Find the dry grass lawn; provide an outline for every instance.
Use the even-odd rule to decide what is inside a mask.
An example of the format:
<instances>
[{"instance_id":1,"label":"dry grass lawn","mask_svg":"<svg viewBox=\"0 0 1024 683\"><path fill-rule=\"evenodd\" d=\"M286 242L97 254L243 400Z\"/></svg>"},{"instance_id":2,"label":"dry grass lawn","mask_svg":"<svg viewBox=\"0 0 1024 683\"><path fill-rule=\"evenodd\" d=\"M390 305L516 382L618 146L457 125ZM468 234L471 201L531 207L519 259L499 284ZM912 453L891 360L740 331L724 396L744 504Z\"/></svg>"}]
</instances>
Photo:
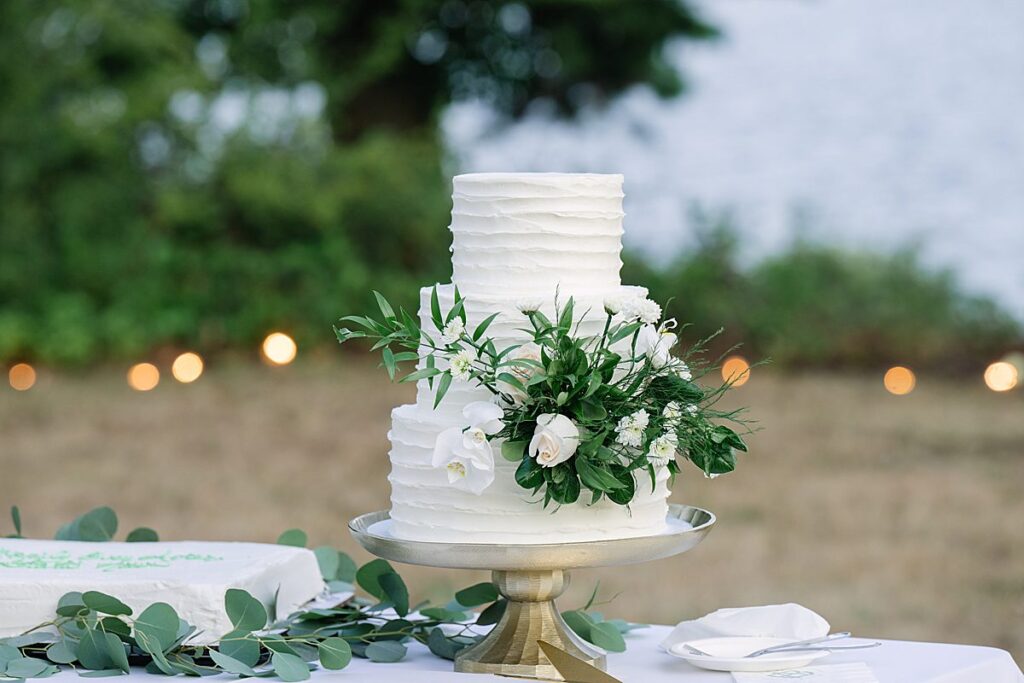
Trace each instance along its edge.
<instances>
[{"instance_id":1,"label":"dry grass lawn","mask_svg":"<svg viewBox=\"0 0 1024 683\"><path fill-rule=\"evenodd\" d=\"M710 481L687 469L673 498L714 510L720 521L705 543L689 554L627 570L580 571L564 606L575 604L600 579L603 595L622 594L604 610L633 620L670 623L724 606L796 601L820 611L839 629L880 637L986 644L1009 649L1024 662L1024 403L1021 395L993 395L976 382L923 379L914 393L901 399L884 394L879 379L828 375L782 376L761 370L735 397L751 406L764 429L752 439L753 451L736 474ZM285 528L303 526L315 542L339 545L365 561L344 528L352 515L388 507L386 432L390 407L410 399L410 387L391 385L361 357L349 357L311 360L276 370L239 362L214 365L195 385L181 386L167 380L147 395L129 391L120 368L100 369L81 376L43 374L37 387L25 394L0 389L0 505L20 504L29 536L50 536L59 524L96 505L110 504L118 510L124 527L152 525L166 538L272 540ZM485 575L403 566L415 594L437 597Z\"/></svg>"}]
</instances>

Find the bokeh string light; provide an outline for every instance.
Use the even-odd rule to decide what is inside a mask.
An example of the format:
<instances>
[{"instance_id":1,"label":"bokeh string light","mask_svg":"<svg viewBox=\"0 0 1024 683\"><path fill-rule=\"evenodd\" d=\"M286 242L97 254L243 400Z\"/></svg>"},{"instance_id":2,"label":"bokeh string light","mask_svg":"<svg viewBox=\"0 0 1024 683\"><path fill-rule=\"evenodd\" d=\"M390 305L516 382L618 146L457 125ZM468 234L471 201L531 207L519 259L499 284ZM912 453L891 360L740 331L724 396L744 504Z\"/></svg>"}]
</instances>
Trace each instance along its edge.
<instances>
[{"instance_id":1,"label":"bokeh string light","mask_svg":"<svg viewBox=\"0 0 1024 683\"><path fill-rule=\"evenodd\" d=\"M1017 386L1019 379L1019 375L1017 367L1008 361L999 361L990 364L986 369L984 373L984 382L989 389L996 392L1006 392L1012 390Z\"/></svg>"},{"instance_id":2,"label":"bokeh string light","mask_svg":"<svg viewBox=\"0 0 1024 683\"><path fill-rule=\"evenodd\" d=\"M721 371L722 377L725 382L729 383L734 387L742 386L748 382L750 377L750 365L747 360L740 356L732 356L725 360L722 366Z\"/></svg>"},{"instance_id":3,"label":"bokeh string light","mask_svg":"<svg viewBox=\"0 0 1024 683\"><path fill-rule=\"evenodd\" d=\"M270 364L279 366L291 363L295 358L297 354L297 346L294 340L286 334L279 332L275 332L268 335L264 340L262 344L262 350L263 358Z\"/></svg>"},{"instance_id":4,"label":"bokeh string light","mask_svg":"<svg viewBox=\"0 0 1024 683\"><path fill-rule=\"evenodd\" d=\"M132 366L129 370L127 376L127 381L130 387L135 390L144 392L149 391L156 387L159 383L160 375L158 368L154 365L150 363L139 363Z\"/></svg>"},{"instance_id":5,"label":"bokeh string light","mask_svg":"<svg viewBox=\"0 0 1024 683\"><path fill-rule=\"evenodd\" d=\"M35 369L30 365L26 363L17 363L10 368L8 375L10 386L17 391L26 391L32 388L36 384L37 376Z\"/></svg>"},{"instance_id":6,"label":"bokeh string light","mask_svg":"<svg viewBox=\"0 0 1024 683\"><path fill-rule=\"evenodd\" d=\"M883 382L886 389L892 394L900 396L908 394L912 392L916 385L916 377L913 371L906 367L902 366L896 366L889 369L884 375Z\"/></svg>"},{"instance_id":7,"label":"bokeh string light","mask_svg":"<svg viewBox=\"0 0 1024 683\"><path fill-rule=\"evenodd\" d=\"M173 362L171 371L175 380L182 383L190 383L195 381L202 375L204 368L204 363L202 358L197 354L193 352L187 352L179 355Z\"/></svg>"}]
</instances>

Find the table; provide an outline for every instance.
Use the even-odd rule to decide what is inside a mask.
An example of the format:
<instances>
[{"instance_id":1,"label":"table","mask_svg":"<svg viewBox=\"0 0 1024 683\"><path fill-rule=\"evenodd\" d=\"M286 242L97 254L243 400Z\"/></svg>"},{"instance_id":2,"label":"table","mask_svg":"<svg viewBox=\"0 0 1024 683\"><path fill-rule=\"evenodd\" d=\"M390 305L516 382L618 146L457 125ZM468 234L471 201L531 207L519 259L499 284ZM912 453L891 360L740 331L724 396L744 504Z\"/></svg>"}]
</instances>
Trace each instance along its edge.
<instances>
[{"instance_id":1,"label":"table","mask_svg":"<svg viewBox=\"0 0 1024 683\"><path fill-rule=\"evenodd\" d=\"M1024 683L1024 676L1007 651L986 647L883 640L880 648L829 656L820 663L867 662L881 683ZM628 652L608 656L610 673L627 683L732 683L731 674L699 670L662 652L657 645L672 629L665 626L654 626L627 634ZM425 647L412 644L407 659L397 664L377 664L356 658L345 670L334 672L319 670L313 673L312 683L332 679L338 683L353 681L400 683L509 683L517 679L503 677L454 673L451 663L431 655ZM160 683L156 677L134 670L128 683ZM58 678L68 677L74 674L61 674ZM125 678L114 678L115 683Z\"/></svg>"}]
</instances>

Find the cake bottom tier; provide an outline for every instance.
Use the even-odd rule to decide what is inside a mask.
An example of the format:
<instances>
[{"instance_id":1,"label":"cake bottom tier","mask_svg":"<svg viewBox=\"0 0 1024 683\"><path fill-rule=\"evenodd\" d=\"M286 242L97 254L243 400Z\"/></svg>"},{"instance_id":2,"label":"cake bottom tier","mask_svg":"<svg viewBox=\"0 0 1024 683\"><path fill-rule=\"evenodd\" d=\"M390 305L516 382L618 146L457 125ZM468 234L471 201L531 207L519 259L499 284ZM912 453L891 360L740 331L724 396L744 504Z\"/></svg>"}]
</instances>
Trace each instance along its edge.
<instances>
[{"instance_id":1,"label":"cake bottom tier","mask_svg":"<svg viewBox=\"0 0 1024 683\"><path fill-rule=\"evenodd\" d=\"M392 531L396 537L411 540L446 542L528 544L589 541L655 535L665 530L668 510L667 470L660 471L653 491L649 477L638 474L636 498L627 506L620 506L606 499L591 504L580 502L570 505L544 507L542 497L519 487L514 478L517 463L510 462L497 455L495 481L478 496L449 486L446 471L431 466L434 445L440 431L457 424L456 419L412 405L398 406L392 413L390 482L392 490ZM589 500L589 492L580 497Z\"/></svg>"}]
</instances>

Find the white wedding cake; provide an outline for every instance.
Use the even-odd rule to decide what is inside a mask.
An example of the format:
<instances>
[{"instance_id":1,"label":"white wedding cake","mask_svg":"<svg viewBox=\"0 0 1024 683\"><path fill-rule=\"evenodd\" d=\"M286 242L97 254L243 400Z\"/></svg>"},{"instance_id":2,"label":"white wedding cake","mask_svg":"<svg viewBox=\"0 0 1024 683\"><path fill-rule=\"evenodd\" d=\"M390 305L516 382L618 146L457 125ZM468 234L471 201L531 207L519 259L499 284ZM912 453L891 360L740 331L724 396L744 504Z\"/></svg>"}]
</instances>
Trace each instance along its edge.
<instances>
[{"instance_id":1,"label":"white wedding cake","mask_svg":"<svg viewBox=\"0 0 1024 683\"><path fill-rule=\"evenodd\" d=\"M202 644L214 642L233 628L224 608L225 592L232 587L246 590L266 606L271 618L283 617L317 596L325 588L314 553L307 549L268 544L195 542L109 543L15 539L0 539L0 637L16 635L54 618L59 598L68 592L96 590L114 596L133 608L136 615L155 601L169 603L182 618L199 628L191 643Z\"/></svg>"},{"instance_id":2,"label":"white wedding cake","mask_svg":"<svg viewBox=\"0 0 1024 683\"><path fill-rule=\"evenodd\" d=\"M468 330L493 313L500 314L487 331L499 347L528 342L522 308L537 305L548 315L554 311L556 295L564 303L571 295L577 312L591 311L580 326L583 334L600 334L606 300L647 296L644 288L623 286L620 281L623 183L622 175L533 173L464 174L454 178L452 222L452 284L436 286L443 311L453 307L455 286L465 301ZM452 426L463 426L463 408L471 402L490 399L487 389L455 380L435 410L434 395L426 380L418 381L416 403L397 407L392 414L391 444L392 534L408 540L524 544L582 541L652 535L666 529L669 472L661 468L655 485L640 485L628 507L603 499L592 505L587 499L553 509L515 483L516 463L496 457L494 481L479 494L451 487L445 470L432 467L432 455L439 433ZM433 287L421 289L420 319L423 330L432 330L431 303Z\"/></svg>"}]
</instances>

